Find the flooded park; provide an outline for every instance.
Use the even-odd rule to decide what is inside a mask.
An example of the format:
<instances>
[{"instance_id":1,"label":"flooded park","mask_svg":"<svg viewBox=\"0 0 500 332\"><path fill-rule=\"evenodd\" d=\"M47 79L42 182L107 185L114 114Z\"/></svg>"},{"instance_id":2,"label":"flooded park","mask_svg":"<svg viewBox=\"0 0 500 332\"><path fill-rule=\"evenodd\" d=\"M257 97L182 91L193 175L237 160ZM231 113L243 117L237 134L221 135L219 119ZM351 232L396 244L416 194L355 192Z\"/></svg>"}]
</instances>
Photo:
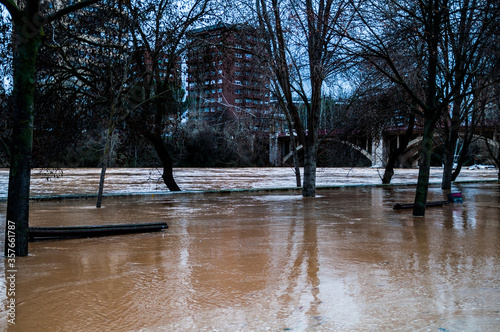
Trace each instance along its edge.
<instances>
[{"instance_id":1,"label":"flooded park","mask_svg":"<svg viewBox=\"0 0 500 332\"><path fill-rule=\"evenodd\" d=\"M417 169L396 170L393 182L399 185L379 186L382 170L369 168L319 169L317 198L303 198L294 187L295 176L291 168L177 169L174 174L183 193L168 193L158 179L160 175L155 169L110 169L106 181L103 208L94 208L100 169L65 169L60 177L52 177L45 171L33 171L32 197L55 196L59 199L32 200L30 207L30 226L47 226L166 222L169 228L160 232L105 237L38 241L30 243L29 256L16 259L16 325L8 324L6 307L0 318L0 329L11 331L500 331L500 187L497 170L464 170L451 190L463 194L464 202L428 208L425 217L413 218L410 210L393 210L394 203L413 202ZM432 169L429 200L446 200L447 191L440 190L441 168ZM2 168L0 178L0 226L4 230L8 171ZM8 282L4 276L0 296L6 304ZM7 264L0 264L1 274L6 276Z\"/></svg>"}]
</instances>

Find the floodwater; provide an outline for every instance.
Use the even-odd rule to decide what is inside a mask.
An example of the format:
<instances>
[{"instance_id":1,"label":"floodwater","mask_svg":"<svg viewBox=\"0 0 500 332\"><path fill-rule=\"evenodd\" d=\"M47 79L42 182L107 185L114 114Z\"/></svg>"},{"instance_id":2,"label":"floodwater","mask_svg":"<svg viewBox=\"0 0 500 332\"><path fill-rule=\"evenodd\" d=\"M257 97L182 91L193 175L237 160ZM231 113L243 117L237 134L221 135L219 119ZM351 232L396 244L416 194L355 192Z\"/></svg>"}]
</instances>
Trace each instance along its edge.
<instances>
[{"instance_id":1,"label":"floodwater","mask_svg":"<svg viewBox=\"0 0 500 332\"><path fill-rule=\"evenodd\" d=\"M410 210L396 211L391 208L396 202L412 202L414 186L352 187L319 190L316 198L302 198L296 191L203 193L106 197L101 209L95 209L93 199L31 202L31 226L97 224L166 221L170 228L162 232L97 238L31 242L29 257L16 258L16 325L8 325L6 308L0 318L0 329L11 331L451 331L500 331L500 184L492 183L455 183L453 190L463 192L464 202L441 207L428 208L425 218L413 218ZM431 186L429 200L444 200L447 194L437 186ZM265 177L259 170L247 169L238 173L241 179ZM8 283L4 277L0 297L6 303ZM71 190L79 193L87 181L80 178ZM5 223L5 203L0 203L0 220ZM278 186L270 180L259 179L268 187ZM3 276L9 268L0 264ZM68 191L51 189L56 194ZM366 175L373 170L359 171ZM222 187L234 186L226 182ZM205 176L214 175L205 170Z\"/></svg>"},{"instance_id":2,"label":"floodwater","mask_svg":"<svg viewBox=\"0 0 500 332\"><path fill-rule=\"evenodd\" d=\"M294 168L178 168L174 170L174 176L181 189L185 191L202 190L235 189L287 187L294 187L296 184ZM100 168L78 168L76 169L62 169L62 177L60 172L37 169L33 170L31 181L31 196L87 194L91 195L97 193L99 184ZM149 168L109 168L106 173L105 188L104 193L122 194L144 192L153 192L160 193L166 191L159 169ZM318 168L317 173L317 186L380 184L384 169L375 168ZM487 180L494 180L498 178L498 171L494 169L463 169L456 181ZM415 183L418 176L418 169L396 169L391 183ZM8 180L8 169L0 169L0 200L7 198ZM433 183L441 183L442 168L431 168L430 180Z\"/></svg>"}]
</instances>

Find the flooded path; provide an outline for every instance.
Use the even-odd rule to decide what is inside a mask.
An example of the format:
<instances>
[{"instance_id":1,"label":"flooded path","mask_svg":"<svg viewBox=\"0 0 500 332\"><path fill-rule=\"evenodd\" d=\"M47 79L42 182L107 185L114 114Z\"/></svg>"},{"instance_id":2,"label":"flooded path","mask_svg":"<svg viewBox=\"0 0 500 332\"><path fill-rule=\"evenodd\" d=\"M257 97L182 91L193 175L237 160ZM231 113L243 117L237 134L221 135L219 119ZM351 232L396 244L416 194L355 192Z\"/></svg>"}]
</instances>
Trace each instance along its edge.
<instances>
[{"instance_id":1,"label":"flooded path","mask_svg":"<svg viewBox=\"0 0 500 332\"><path fill-rule=\"evenodd\" d=\"M46 201L31 203L31 226L166 221L170 227L163 232L88 239L31 242L29 257L17 258L16 326L7 325L5 310L0 318L0 329L10 331L388 331L498 331L500 327L500 185L496 183L455 184L454 189L463 192L465 203L427 209L426 218L413 218L410 211L396 211L391 208L397 202L412 202L414 190L413 186L342 188L318 191L318 197L305 199L293 191L270 194L243 193L172 195L151 197L137 196L105 199L103 209L95 209L93 200ZM435 186L430 188L429 200L443 200L446 193ZM6 282L0 284L0 298L6 302ZM0 203L0 221L5 222L5 203ZM3 263L0 272L6 274Z\"/></svg>"}]
</instances>

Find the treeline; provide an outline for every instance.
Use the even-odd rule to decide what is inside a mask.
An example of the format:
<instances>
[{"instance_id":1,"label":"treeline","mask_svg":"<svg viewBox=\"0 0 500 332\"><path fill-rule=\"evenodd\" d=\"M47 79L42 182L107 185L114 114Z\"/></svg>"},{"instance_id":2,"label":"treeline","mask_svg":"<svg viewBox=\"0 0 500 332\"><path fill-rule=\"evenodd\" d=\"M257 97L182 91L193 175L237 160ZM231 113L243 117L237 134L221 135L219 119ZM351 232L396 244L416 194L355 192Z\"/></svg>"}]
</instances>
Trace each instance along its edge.
<instances>
[{"instance_id":1,"label":"treeline","mask_svg":"<svg viewBox=\"0 0 500 332\"><path fill-rule=\"evenodd\" d=\"M269 135L254 133L249 129L235 128L227 124L224 128L205 125L184 126L165 137L163 141L173 157L174 167L256 167L269 166ZM38 112L34 119L37 125L34 129L33 158L32 168L96 167L101 167L103 163L103 156L107 130L103 124L89 124L86 118L79 118L70 114L52 109L51 113L45 111L41 117ZM115 130L113 137L113 149L108 167L162 167L155 150L148 141L139 136L132 136L128 130ZM2 109L2 116L1 125L3 129L0 139L0 168L8 168L10 164L10 156L9 152L11 111L7 107Z\"/></svg>"},{"instance_id":2,"label":"treeline","mask_svg":"<svg viewBox=\"0 0 500 332\"><path fill-rule=\"evenodd\" d=\"M187 48L186 32L198 26L222 4L215 6L208 1L198 1L189 8L178 8L176 3L165 1L157 4L119 3L102 1L72 14L44 28L43 42L38 52L34 101L36 109L34 113L32 167L84 167L121 166L136 167L172 165L189 167L258 166L268 165L268 138L261 133L252 132L251 125L234 119L212 123L190 120L187 108L192 103L182 85L180 62L184 61ZM12 92L6 83L7 90L0 90L0 167L9 167L11 160L11 150L14 107ZM1 70L4 77L12 76L13 35L5 16L1 28L3 45ZM57 3L41 2L40 12L50 12ZM155 20L158 25L151 30L149 24Z\"/></svg>"}]
</instances>

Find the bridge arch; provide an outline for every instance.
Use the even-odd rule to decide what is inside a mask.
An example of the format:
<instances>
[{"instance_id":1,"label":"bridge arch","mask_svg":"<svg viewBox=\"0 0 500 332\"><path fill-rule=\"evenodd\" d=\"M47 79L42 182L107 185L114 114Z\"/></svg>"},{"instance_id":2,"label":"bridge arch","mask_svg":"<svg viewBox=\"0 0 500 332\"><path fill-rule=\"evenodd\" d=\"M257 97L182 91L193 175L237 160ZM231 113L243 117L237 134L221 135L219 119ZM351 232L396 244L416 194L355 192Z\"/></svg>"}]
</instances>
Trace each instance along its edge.
<instances>
[{"instance_id":1,"label":"bridge arch","mask_svg":"<svg viewBox=\"0 0 500 332\"><path fill-rule=\"evenodd\" d=\"M330 142L342 144L343 144L359 152L364 156L371 162L373 161L371 153L357 145L347 141L331 138L329 138L324 141L321 143ZM293 151L291 151L282 159L282 163L286 163L292 156L293 155ZM296 149L297 152L303 149L303 145L299 145Z\"/></svg>"}]
</instances>

